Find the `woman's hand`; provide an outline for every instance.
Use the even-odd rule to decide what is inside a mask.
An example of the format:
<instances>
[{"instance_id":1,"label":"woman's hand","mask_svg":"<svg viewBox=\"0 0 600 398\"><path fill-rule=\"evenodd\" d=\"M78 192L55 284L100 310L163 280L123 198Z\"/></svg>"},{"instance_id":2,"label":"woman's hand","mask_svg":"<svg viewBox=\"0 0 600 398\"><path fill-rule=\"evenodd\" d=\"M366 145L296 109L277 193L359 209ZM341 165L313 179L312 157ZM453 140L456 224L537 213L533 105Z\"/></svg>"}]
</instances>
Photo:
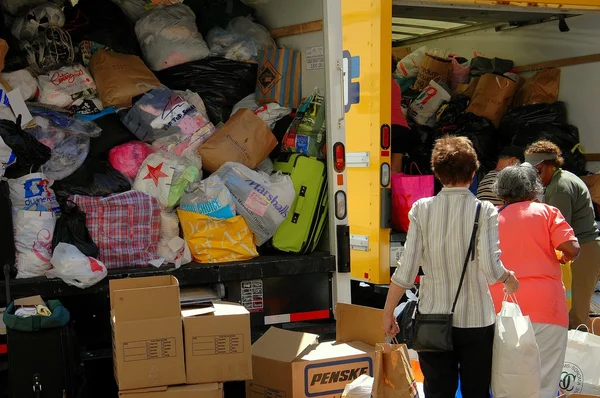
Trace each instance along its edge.
<instances>
[{"instance_id":1,"label":"woman's hand","mask_svg":"<svg viewBox=\"0 0 600 398\"><path fill-rule=\"evenodd\" d=\"M508 271L509 274L508 277L504 283L504 293L509 295L513 294L517 292L519 288L519 282L515 275L516 274L512 271Z\"/></svg>"},{"instance_id":2,"label":"woman's hand","mask_svg":"<svg viewBox=\"0 0 600 398\"><path fill-rule=\"evenodd\" d=\"M383 322L383 323L382 327L384 332L387 337L392 337L396 336L399 331L399 327L393 313L389 314L384 313Z\"/></svg>"}]
</instances>

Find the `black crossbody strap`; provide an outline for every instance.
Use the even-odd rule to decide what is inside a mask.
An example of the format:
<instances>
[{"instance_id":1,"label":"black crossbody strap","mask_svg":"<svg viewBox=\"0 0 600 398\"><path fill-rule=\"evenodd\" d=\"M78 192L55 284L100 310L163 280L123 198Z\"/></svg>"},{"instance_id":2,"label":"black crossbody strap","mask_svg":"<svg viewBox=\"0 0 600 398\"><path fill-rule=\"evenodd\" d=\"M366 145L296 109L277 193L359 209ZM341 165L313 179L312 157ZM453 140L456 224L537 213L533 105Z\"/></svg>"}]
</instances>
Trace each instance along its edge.
<instances>
[{"instance_id":1,"label":"black crossbody strap","mask_svg":"<svg viewBox=\"0 0 600 398\"><path fill-rule=\"evenodd\" d=\"M478 201L476 209L475 219L467 253L465 259L460 280L453 304L452 308L451 313L454 313L457 303L458 299L464 280L466 273L467 266L470 258L472 262L475 258L475 250L476 252L475 244L479 223L479 219L481 207L481 202Z\"/></svg>"}]
</instances>

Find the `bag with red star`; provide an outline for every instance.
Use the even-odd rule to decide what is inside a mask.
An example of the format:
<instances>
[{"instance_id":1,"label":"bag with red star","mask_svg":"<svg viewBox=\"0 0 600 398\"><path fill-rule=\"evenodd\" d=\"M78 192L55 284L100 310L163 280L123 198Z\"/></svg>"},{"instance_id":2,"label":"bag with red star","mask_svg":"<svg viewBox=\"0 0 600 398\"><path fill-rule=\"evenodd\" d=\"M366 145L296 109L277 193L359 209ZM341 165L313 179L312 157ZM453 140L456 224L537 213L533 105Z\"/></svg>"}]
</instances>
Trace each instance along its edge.
<instances>
[{"instance_id":1,"label":"bag with red star","mask_svg":"<svg viewBox=\"0 0 600 398\"><path fill-rule=\"evenodd\" d=\"M187 159L174 156L167 153L158 152L150 155L143 162L133 185L134 190L145 193L157 199L162 207L171 208L178 204L188 184L201 178L201 171Z\"/></svg>"}]
</instances>

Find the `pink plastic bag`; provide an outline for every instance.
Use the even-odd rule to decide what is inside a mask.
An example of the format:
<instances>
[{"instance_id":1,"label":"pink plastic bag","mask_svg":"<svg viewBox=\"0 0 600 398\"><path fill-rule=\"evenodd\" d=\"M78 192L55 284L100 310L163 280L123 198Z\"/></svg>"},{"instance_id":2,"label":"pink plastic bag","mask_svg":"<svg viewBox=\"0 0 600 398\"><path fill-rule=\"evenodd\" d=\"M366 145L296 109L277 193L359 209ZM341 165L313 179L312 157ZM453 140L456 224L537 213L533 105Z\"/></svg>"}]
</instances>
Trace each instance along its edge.
<instances>
[{"instance_id":1,"label":"pink plastic bag","mask_svg":"<svg viewBox=\"0 0 600 398\"><path fill-rule=\"evenodd\" d=\"M458 84L468 84L470 81L470 75L469 77L470 69L470 65L462 65L457 61L458 55L453 54L449 56L452 60L453 69L451 83L452 88L452 92L455 92Z\"/></svg>"},{"instance_id":2,"label":"pink plastic bag","mask_svg":"<svg viewBox=\"0 0 600 398\"><path fill-rule=\"evenodd\" d=\"M109 162L112 167L124 175L132 180L135 179L141 166L145 160L150 154L154 153L154 149L150 145L140 141L132 141L112 148L109 153Z\"/></svg>"},{"instance_id":3,"label":"pink plastic bag","mask_svg":"<svg viewBox=\"0 0 600 398\"><path fill-rule=\"evenodd\" d=\"M434 194L434 175L411 175L400 173L392 175L391 187L392 189L392 225L395 231L407 232L410 224L408 214L414 203L420 199L433 196Z\"/></svg>"}]
</instances>

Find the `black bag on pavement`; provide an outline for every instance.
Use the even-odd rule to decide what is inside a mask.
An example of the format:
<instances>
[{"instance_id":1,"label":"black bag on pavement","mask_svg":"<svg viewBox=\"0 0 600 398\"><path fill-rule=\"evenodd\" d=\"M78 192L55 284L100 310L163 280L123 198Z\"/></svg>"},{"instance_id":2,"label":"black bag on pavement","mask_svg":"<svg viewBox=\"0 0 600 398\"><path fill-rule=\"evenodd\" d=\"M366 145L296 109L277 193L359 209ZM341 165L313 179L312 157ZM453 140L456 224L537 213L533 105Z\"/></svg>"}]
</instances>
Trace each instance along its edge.
<instances>
[{"instance_id":1,"label":"black bag on pavement","mask_svg":"<svg viewBox=\"0 0 600 398\"><path fill-rule=\"evenodd\" d=\"M93 258L97 258L99 250L92 238L86 225L86 214L78 209L77 204L67 199L62 207L61 205L61 216L57 219L53 236L52 245L53 251L59 243L65 243L70 244L76 247L85 255Z\"/></svg>"},{"instance_id":2,"label":"black bag on pavement","mask_svg":"<svg viewBox=\"0 0 600 398\"><path fill-rule=\"evenodd\" d=\"M417 307L414 323L413 349L418 352L446 352L453 351L453 316L464 280L468 263L475 259L476 234L478 229L481 206L481 202L478 201L475 215L475 219L469 245L465 258L460 280L453 304L450 314L420 314Z\"/></svg>"},{"instance_id":3,"label":"black bag on pavement","mask_svg":"<svg viewBox=\"0 0 600 398\"><path fill-rule=\"evenodd\" d=\"M25 332L8 329L7 334L8 341L9 389L11 398L82 398L87 397L84 366L81 360L75 333L69 325L60 328L44 329L33 332Z\"/></svg>"},{"instance_id":4,"label":"black bag on pavement","mask_svg":"<svg viewBox=\"0 0 600 398\"><path fill-rule=\"evenodd\" d=\"M207 110L209 118L215 126L221 122L226 122L230 116L233 107L241 100L256 91L257 69L257 64L230 60L223 58L210 57L169 68L155 73L161 83L173 90L190 90L197 93L203 100Z\"/></svg>"}]
</instances>

